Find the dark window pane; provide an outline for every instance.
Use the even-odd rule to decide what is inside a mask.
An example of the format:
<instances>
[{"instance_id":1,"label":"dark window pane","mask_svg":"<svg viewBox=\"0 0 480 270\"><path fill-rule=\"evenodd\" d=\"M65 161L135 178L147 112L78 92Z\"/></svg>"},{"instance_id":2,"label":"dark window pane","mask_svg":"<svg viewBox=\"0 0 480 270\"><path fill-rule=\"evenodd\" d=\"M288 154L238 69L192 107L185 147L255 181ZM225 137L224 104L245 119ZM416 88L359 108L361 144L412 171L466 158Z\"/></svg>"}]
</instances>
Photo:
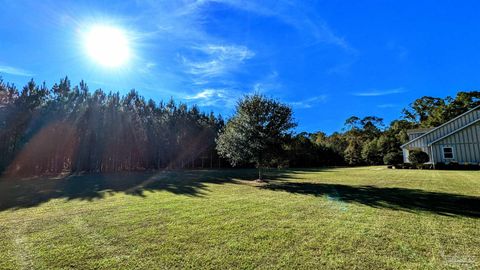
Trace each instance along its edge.
<instances>
[{"instance_id":1,"label":"dark window pane","mask_svg":"<svg viewBox=\"0 0 480 270\"><path fill-rule=\"evenodd\" d=\"M449 147L447 148L443 148L444 158L447 159L453 159L453 148Z\"/></svg>"}]
</instances>

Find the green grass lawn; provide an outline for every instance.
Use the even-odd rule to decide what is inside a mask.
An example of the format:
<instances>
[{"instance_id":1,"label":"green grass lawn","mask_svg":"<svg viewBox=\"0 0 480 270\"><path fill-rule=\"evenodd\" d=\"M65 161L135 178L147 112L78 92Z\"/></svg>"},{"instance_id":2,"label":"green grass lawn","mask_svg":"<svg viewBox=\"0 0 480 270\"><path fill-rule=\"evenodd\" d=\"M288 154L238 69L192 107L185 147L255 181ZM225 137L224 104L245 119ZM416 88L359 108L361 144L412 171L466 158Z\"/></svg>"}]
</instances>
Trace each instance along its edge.
<instances>
[{"instance_id":1,"label":"green grass lawn","mask_svg":"<svg viewBox=\"0 0 480 270\"><path fill-rule=\"evenodd\" d=\"M361 168L344 168L271 171L268 175L271 180L267 184L254 182L255 170L192 171L151 173L133 173L117 175L83 175L54 179L0 180L0 269L128 269L243 268L250 269L259 268L424 269L475 269L480 267L480 172L467 171L389 170L382 167L365 167Z\"/></svg>"}]
</instances>

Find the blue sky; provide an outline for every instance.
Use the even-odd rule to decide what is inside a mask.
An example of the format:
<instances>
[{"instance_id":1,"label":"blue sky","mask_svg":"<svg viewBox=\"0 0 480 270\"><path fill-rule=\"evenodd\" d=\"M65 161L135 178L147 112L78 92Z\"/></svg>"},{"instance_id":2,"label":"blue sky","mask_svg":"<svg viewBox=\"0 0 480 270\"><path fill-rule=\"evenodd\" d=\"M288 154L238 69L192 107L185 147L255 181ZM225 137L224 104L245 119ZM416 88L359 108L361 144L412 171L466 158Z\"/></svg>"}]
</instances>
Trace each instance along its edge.
<instances>
[{"instance_id":1,"label":"blue sky","mask_svg":"<svg viewBox=\"0 0 480 270\"><path fill-rule=\"evenodd\" d=\"M40 1L0 0L0 73L4 80L23 86L31 77L51 85L67 74L74 84L84 79L92 89L100 88L124 93L135 87L143 96L156 100L174 98L191 104L196 103L205 111L213 110L228 117L232 114L235 101L245 93L260 92L289 104L294 108L298 130L331 132L342 129L344 120L350 116L376 115L385 119L386 123L400 116L401 110L416 98L426 95L440 96L453 95L460 90L477 90L480 83L480 15L480 1L309 1L275 0L270 1L214 0L155 1L151 0L123 1ZM121 28L127 37L131 52L130 60L122 66L111 68L101 67L86 55L82 34L93 25L107 25Z\"/></svg>"}]
</instances>

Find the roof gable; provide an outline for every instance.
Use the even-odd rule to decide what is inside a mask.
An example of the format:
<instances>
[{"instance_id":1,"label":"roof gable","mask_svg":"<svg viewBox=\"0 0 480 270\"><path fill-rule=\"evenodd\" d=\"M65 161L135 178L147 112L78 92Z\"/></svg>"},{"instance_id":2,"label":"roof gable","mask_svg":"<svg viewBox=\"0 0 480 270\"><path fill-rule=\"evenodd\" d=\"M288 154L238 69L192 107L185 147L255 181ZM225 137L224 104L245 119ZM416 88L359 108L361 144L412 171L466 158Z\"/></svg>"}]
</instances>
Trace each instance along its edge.
<instances>
[{"instance_id":1,"label":"roof gable","mask_svg":"<svg viewBox=\"0 0 480 270\"><path fill-rule=\"evenodd\" d=\"M437 127L436 127L422 135L413 139L406 143L401 146L401 148L403 148L414 142L419 140L428 136L430 136L436 133L444 127L445 127L455 122L469 114L479 109L480 109L480 106L478 106L456 117ZM439 134L438 138L433 139L436 140L441 137L443 137L447 135L450 135L462 129L463 129L464 126L469 125L473 122L477 122L478 118L474 120L469 122L462 126L457 128L451 132L445 132L448 134ZM429 145L432 142L428 142Z\"/></svg>"},{"instance_id":2,"label":"roof gable","mask_svg":"<svg viewBox=\"0 0 480 270\"><path fill-rule=\"evenodd\" d=\"M429 132L430 131L435 128L419 128L415 129L411 129L407 130L407 134L425 133Z\"/></svg>"},{"instance_id":3,"label":"roof gable","mask_svg":"<svg viewBox=\"0 0 480 270\"><path fill-rule=\"evenodd\" d=\"M469 123L470 124L465 125L458 129L437 139L433 141L428 143L428 146L430 146L447 138L463 130L480 122L480 118L474 121Z\"/></svg>"}]
</instances>

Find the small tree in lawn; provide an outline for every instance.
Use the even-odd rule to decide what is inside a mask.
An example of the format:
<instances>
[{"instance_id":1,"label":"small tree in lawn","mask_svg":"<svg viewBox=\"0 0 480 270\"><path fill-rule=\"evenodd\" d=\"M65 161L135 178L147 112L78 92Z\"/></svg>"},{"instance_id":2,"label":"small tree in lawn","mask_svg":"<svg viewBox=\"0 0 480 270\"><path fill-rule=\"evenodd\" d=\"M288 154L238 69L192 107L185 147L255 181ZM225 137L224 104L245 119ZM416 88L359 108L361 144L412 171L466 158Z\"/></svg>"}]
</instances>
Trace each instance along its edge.
<instances>
[{"instance_id":1,"label":"small tree in lawn","mask_svg":"<svg viewBox=\"0 0 480 270\"><path fill-rule=\"evenodd\" d=\"M233 166L243 163L254 163L258 169L259 175L259 180L262 180L262 169L277 160L282 148L282 144L287 136L296 125L293 120L292 113L292 109L288 106L277 101L258 94L245 96L237 103L235 115L229 120L217 139L217 151L223 157L228 159Z\"/></svg>"}]
</instances>

